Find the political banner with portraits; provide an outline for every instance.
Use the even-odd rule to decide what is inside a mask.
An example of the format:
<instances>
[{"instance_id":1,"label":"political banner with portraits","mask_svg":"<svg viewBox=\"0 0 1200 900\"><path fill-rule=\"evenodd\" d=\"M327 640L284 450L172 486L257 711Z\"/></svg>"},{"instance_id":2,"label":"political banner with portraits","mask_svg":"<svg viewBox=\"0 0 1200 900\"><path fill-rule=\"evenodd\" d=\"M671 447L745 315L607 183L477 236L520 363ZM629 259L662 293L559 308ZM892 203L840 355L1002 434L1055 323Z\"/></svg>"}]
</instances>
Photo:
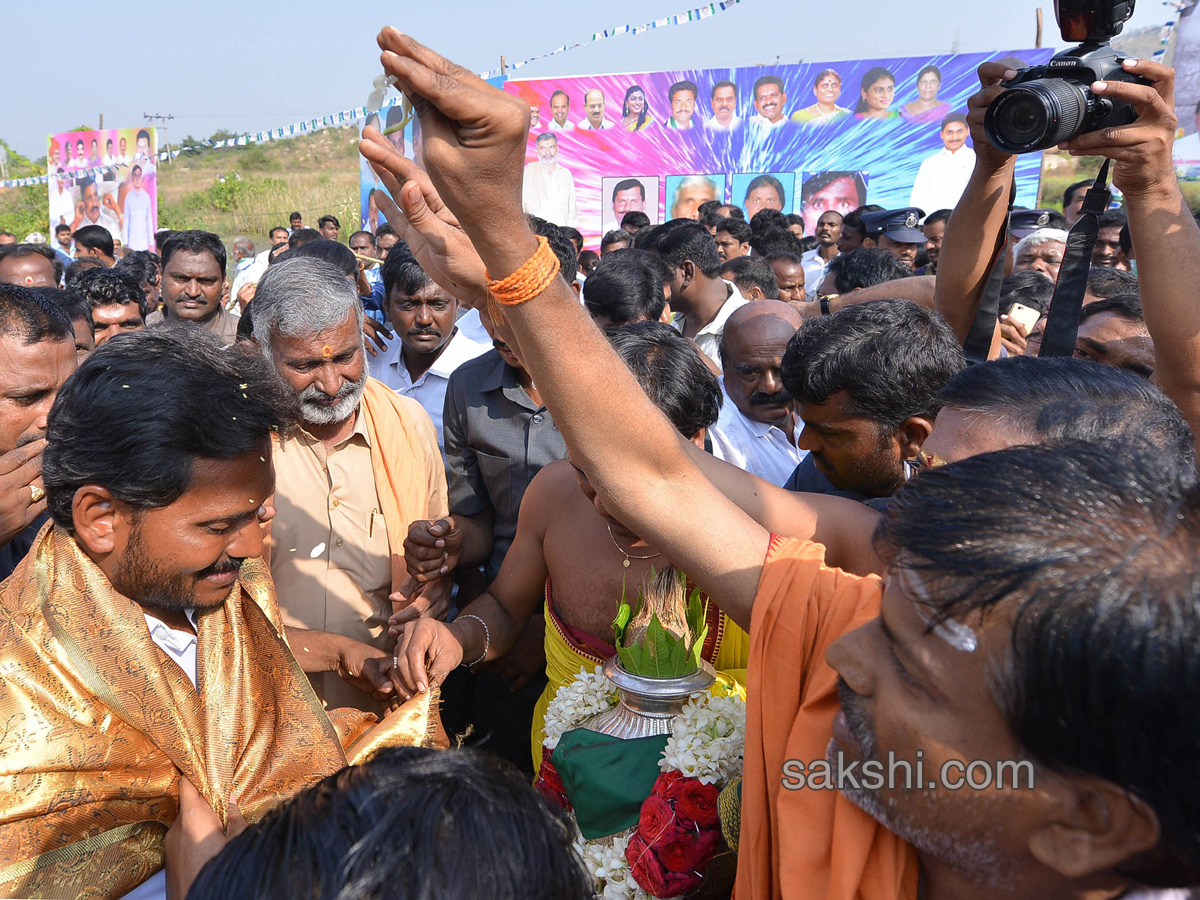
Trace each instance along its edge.
<instances>
[{"instance_id":1,"label":"political banner with portraits","mask_svg":"<svg viewBox=\"0 0 1200 900\"><path fill-rule=\"evenodd\" d=\"M503 88L531 105L532 121L526 160L525 210L559 224L579 227L590 247L626 213L640 207L654 223L691 215L706 199L735 204L750 214L766 207L803 215L808 235L822 212L832 209L844 213L867 202L890 208L918 206L927 213L956 204L975 161L965 118L968 98L978 90L977 67L984 61L1003 60L1016 68L1045 63L1054 51L1040 49L937 56L806 63L797 65L511 80ZM1018 205L1035 206L1041 167L1041 154L1020 156L1016 169Z\"/></svg>"},{"instance_id":2,"label":"political banner with portraits","mask_svg":"<svg viewBox=\"0 0 1200 900\"><path fill-rule=\"evenodd\" d=\"M62 133L48 136L49 222L48 240L54 241L55 230L64 224L74 232L87 225L99 225L109 231L114 241L132 250L155 250L154 237L157 227L157 140L155 127L128 128Z\"/></svg>"}]
</instances>

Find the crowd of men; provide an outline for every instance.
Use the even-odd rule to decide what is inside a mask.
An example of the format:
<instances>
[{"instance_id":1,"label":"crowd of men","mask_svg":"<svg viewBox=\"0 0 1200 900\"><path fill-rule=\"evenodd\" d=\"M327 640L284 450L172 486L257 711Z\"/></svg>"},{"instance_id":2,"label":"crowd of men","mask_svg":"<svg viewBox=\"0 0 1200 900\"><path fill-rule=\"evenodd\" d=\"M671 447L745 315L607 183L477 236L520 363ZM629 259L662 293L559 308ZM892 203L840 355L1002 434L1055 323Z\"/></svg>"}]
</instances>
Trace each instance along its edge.
<instances>
[{"instance_id":1,"label":"crowd of men","mask_svg":"<svg viewBox=\"0 0 1200 900\"><path fill-rule=\"evenodd\" d=\"M1090 179L1069 187L1059 210L1008 210L1014 158L989 146L980 126L1005 66L985 63L967 121L976 149L970 181L954 210L862 208L821 214L810 236L801 217L710 202L657 227L635 209L591 251L579 232L523 213L521 193L529 108L386 28L384 66L421 105L424 170L369 128L361 150L390 192L376 199L387 224L342 238L336 216L271 228L265 248L198 230L159 232L155 252L121 252L98 225L55 234L55 244L0 242L0 894L23 897L591 897L567 827L533 792L547 702L565 682L614 654L613 616L622 592L673 564L706 594L721 633L706 659L748 698L735 896L745 898L1183 897L1200 883L1200 731L1191 724L1200 692L1200 503L1194 435L1200 424L1200 226L1179 192L1171 161L1173 71L1146 60L1128 64L1151 88L1109 83L1109 96L1136 104L1137 125L1074 138L1072 153L1111 157L1125 206L1100 213L1091 261L1070 258L1067 233L1085 214ZM854 761L1028 761L1037 789L988 784L957 792L898 785L797 790L795 772L832 758ZM487 279L518 272L544 241L560 275L520 305L497 306ZM1064 350L1060 273L1082 264L1087 288Z\"/></svg>"}]
</instances>

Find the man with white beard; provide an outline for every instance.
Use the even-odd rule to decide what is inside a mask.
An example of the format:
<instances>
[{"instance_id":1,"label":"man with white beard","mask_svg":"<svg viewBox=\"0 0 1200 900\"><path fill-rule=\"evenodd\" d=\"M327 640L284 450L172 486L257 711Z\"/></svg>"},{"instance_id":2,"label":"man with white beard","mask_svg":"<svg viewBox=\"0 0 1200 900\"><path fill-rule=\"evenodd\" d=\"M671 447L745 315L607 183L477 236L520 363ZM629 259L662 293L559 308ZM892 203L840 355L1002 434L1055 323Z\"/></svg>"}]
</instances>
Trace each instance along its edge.
<instances>
[{"instance_id":1,"label":"man with white beard","mask_svg":"<svg viewBox=\"0 0 1200 900\"><path fill-rule=\"evenodd\" d=\"M558 140L555 134L547 132L537 136L536 145L538 159L526 166L524 171L522 196L524 211L560 226L578 227L579 221L576 203L575 186L571 173L557 163Z\"/></svg>"},{"instance_id":2,"label":"man with white beard","mask_svg":"<svg viewBox=\"0 0 1200 900\"><path fill-rule=\"evenodd\" d=\"M446 480L434 426L419 402L399 395L368 376L364 360L363 309L354 287L336 266L314 258L299 258L276 263L261 277L254 301L254 337L282 380L297 396L301 428L274 441L276 518L272 521L266 553L286 624L349 636L390 653L395 647L388 631L388 618L406 608L412 616L446 611L448 579L416 592L407 590L403 545L411 521L443 518L448 514ZM377 701L351 688L340 677L312 676L314 689L328 707L354 706L378 713Z\"/></svg>"}]
</instances>

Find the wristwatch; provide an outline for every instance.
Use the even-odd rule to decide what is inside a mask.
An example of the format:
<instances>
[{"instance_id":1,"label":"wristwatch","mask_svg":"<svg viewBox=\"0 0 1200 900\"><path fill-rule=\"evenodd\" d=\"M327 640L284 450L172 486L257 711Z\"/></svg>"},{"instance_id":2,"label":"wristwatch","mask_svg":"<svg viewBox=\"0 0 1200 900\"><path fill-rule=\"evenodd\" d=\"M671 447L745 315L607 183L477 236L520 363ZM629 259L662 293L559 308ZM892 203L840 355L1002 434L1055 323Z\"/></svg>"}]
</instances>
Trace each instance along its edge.
<instances>
[{"instance_id":1,"label":"wristwatch","mask_svg":"<svg viewBox=\"0 0 1200 900\"><path fill-rule=\"evenodd\" d=\"M829 297L824 295L823 295L818 298L821 316L825 316L830 314Z\"/></svg>"}]
</instances>

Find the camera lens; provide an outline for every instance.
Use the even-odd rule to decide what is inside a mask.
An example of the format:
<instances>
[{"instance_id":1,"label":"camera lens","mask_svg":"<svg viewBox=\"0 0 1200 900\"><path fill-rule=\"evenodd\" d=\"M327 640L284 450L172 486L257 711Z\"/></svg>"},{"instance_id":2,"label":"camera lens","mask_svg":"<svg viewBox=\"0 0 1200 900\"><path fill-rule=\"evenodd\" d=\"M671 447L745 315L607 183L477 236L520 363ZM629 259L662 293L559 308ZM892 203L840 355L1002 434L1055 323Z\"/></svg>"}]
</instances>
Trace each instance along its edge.
<instances>
[{"instance_id":1,"label":"camera lens","mask_svg":"<svg viewBox=\"0 0 1200 900\"><path fill-rule=\"evenodd\" d=\"M1023 153L1046 149L1060 143L1078 133L1084 123L1088 106L1086 88L1063 79L1045 79L1024 84L1006 91L989 106L985 116L985 130L990 141L998 148L1010 153Z\"/></svg>"}]
</instances>

